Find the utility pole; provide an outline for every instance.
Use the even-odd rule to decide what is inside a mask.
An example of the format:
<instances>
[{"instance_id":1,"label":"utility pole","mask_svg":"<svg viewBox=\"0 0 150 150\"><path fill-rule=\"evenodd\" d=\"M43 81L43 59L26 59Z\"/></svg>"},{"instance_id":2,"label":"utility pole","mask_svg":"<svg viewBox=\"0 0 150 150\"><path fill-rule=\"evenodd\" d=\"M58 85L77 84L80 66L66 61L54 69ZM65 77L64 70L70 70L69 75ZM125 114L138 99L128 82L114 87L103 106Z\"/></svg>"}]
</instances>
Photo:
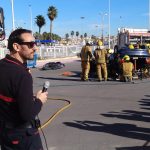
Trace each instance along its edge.
<instances>
[{"instance_id":1,"label":"utility pole","mask_svg":"<svg viewBox=\"0 0 150 150\"><path fill-rule=\"evenodd\" d=\"M101 38L103 43L104 41L104 37L103 33L104 29L104 16L107 16L109 14L105 13L100 13L101 17Z\"/></svg>"},{"instance_id":2,"label":"utility pole","mask_svg":"<svg viewBox=\"0 0 150 150\"><path fill-rule=\"evenodd\" d=\"M81 26L82 30L81 28L81 33L84 37L83 25L83 21ZM85 19L86 18L82 16L81 18L80 16L81 20Z\"/></svg>"},{"instance_id":3,"label":"utility pole","mask_svg":"<svg viewBox=\"0 0 150 150\"><path fill-rule=\"evenodd\" d=\"M108 37L109 35L108 40L108 46L110 50L110 0L109 1L109 8L108 6L109 10L109 15L108 19L109 17L108 22L108 35L109 33Z\"/></svg>"},{"instance_id":4,"label":"utility pole","mask_svg":"<svg viewBox=\"0 0 150 150\"><path fill-rule=\"evenodd\" d=\"M30 3L29 5L30 17L30 29L32 32L33 27L32 29L32 11Z\"/></svg>"},{"instance_id":5,"label":"utility pole","mask_svg":"<svg viewBox=\"0 0 150 150\"><path fill-rule=\"evenodd\" d=\"M149 5L149 10L148 14L149 22L148 30L150 31L150 0L149 0L149 4L148 7Z\"/></svg>"},{"instance_id":6,"label":"utility pole","mask_svg":"<svg viewBox=\"0 0 150 150\"><path fill-rule=\"evenodd\" d=\"M14 4L13 0L11 0L12 13L12 30L15 30L15 26L14 15Z\"/></svg>"}]
</instances>

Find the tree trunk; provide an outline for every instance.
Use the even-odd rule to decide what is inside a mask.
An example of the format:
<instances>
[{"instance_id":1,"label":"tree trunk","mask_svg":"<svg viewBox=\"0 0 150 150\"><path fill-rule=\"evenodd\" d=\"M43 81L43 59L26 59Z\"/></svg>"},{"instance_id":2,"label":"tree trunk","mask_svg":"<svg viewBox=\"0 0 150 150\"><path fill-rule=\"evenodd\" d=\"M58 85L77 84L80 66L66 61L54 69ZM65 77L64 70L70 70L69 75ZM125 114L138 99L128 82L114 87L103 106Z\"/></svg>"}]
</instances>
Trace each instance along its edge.
<instances>
[{"instance_id":1,"label":"tree trunk","mask_svg":"<svg viewBox=\"0 0 150 150\"><path fill-rule=\"evenodd\" d=\"M52 40L52 19L50 22L50 40ZM52 43L51 41L51 45L52 47Z\"/></svg>"},{"instance_id":2,"label":"tree trunk","mask_svg":"<svg viewBox=\"0 0 150 150\"><path fill-rule=\"evenodd\" d=\"M40 35L41 30L40 26L39 29L39 33Z\"/></svg>"},{"instance_id":3,"label":"tree trunk","mask_svg":"<svg viewBox=\"0 0 150 150\"><path fill-rule=\"evenodd\" d=\"M50 40L52 40L52 20L50 23Z\"/></svg>"}]
</instances>

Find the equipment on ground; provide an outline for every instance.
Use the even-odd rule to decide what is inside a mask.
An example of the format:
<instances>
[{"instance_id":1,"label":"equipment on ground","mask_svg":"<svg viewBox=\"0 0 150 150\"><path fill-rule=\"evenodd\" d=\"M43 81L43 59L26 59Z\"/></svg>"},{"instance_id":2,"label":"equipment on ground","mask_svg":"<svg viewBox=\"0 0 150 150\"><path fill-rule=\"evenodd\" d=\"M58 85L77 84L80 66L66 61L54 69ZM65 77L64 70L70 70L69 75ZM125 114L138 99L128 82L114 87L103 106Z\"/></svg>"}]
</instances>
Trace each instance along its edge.
<instances>
[{"instance_id":1,"label":"equipment on ground","mask_svg":"<svg viewBox=\"0 0 150 150\"><path fill-rule=\"evenodd\" d=\"M64 64L60 62L49 62L45 64L44 64L42 68L40 69L45 70L55 70L60 69L66 66L64 65L66 64Z\"/></svg>"}]
</instances>

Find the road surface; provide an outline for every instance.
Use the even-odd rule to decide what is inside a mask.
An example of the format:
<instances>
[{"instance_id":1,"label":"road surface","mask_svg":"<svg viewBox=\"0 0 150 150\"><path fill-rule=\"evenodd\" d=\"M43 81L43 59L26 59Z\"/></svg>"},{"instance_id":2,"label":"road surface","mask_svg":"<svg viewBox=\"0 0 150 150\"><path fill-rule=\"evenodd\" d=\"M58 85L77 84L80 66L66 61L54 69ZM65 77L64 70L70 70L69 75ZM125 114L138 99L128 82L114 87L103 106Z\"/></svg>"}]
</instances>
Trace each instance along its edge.
<instances>
[{"instance_id":1,"label":"road surface","mask_svg":"<svg viewBox=\"0 0 150 150\"><path fill-rule=\"evenodd\" d=\"M48 90L49 94L48 96L52 98L58 98L67 99L71 101L72 105L61 113L55 118L54 118L50 124L43 129L48 144L49 150L150 150L150 124L149 126L150 118L150 79L146 79L141 81L137 81L133 84L126 83L122 83L118 81L96 82L86 82L80 81L80 74L81 70L80 65L80 61L73 59L72 61L68 61L64 62L66 66L62 69L56 70L41 71L41 70L37 68L31 69L33 77L34 85L34 92L35 92L42 88L43 84L46 80L50 81L51 85ZM46 120L55 112L66 104L65 102L54 100L49 100L43 107L41 112L39 116L43 124ZM69 72L68 76L63 76L64 72ZM45 147L44 139L41 133L43 141L43 146Z\"/></svg>"}]
</instances>

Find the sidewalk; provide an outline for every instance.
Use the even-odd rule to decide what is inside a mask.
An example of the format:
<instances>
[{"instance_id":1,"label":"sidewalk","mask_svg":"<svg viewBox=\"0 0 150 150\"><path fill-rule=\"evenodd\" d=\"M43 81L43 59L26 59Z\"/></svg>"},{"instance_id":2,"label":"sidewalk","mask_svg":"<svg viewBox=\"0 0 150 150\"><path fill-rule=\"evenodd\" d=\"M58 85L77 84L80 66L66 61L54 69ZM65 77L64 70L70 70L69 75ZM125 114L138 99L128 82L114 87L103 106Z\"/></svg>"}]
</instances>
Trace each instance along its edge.
<instances>
[{"instance_id":1,"label":"sidewalk","mask_svg":"<svg viewBox=\"0 0 150 150\"><path fill-rule=\"evenodd\" d=\"M56 58L52 59L54 58L50 59L38 60L37 61L36 67L37 65L37 67L41 67L45 64L49 62L61 62L65 63L74 61L75 60L79 60L81 59L76 56L73 57L60 58Z\"/></svg>"}]
</instances>

